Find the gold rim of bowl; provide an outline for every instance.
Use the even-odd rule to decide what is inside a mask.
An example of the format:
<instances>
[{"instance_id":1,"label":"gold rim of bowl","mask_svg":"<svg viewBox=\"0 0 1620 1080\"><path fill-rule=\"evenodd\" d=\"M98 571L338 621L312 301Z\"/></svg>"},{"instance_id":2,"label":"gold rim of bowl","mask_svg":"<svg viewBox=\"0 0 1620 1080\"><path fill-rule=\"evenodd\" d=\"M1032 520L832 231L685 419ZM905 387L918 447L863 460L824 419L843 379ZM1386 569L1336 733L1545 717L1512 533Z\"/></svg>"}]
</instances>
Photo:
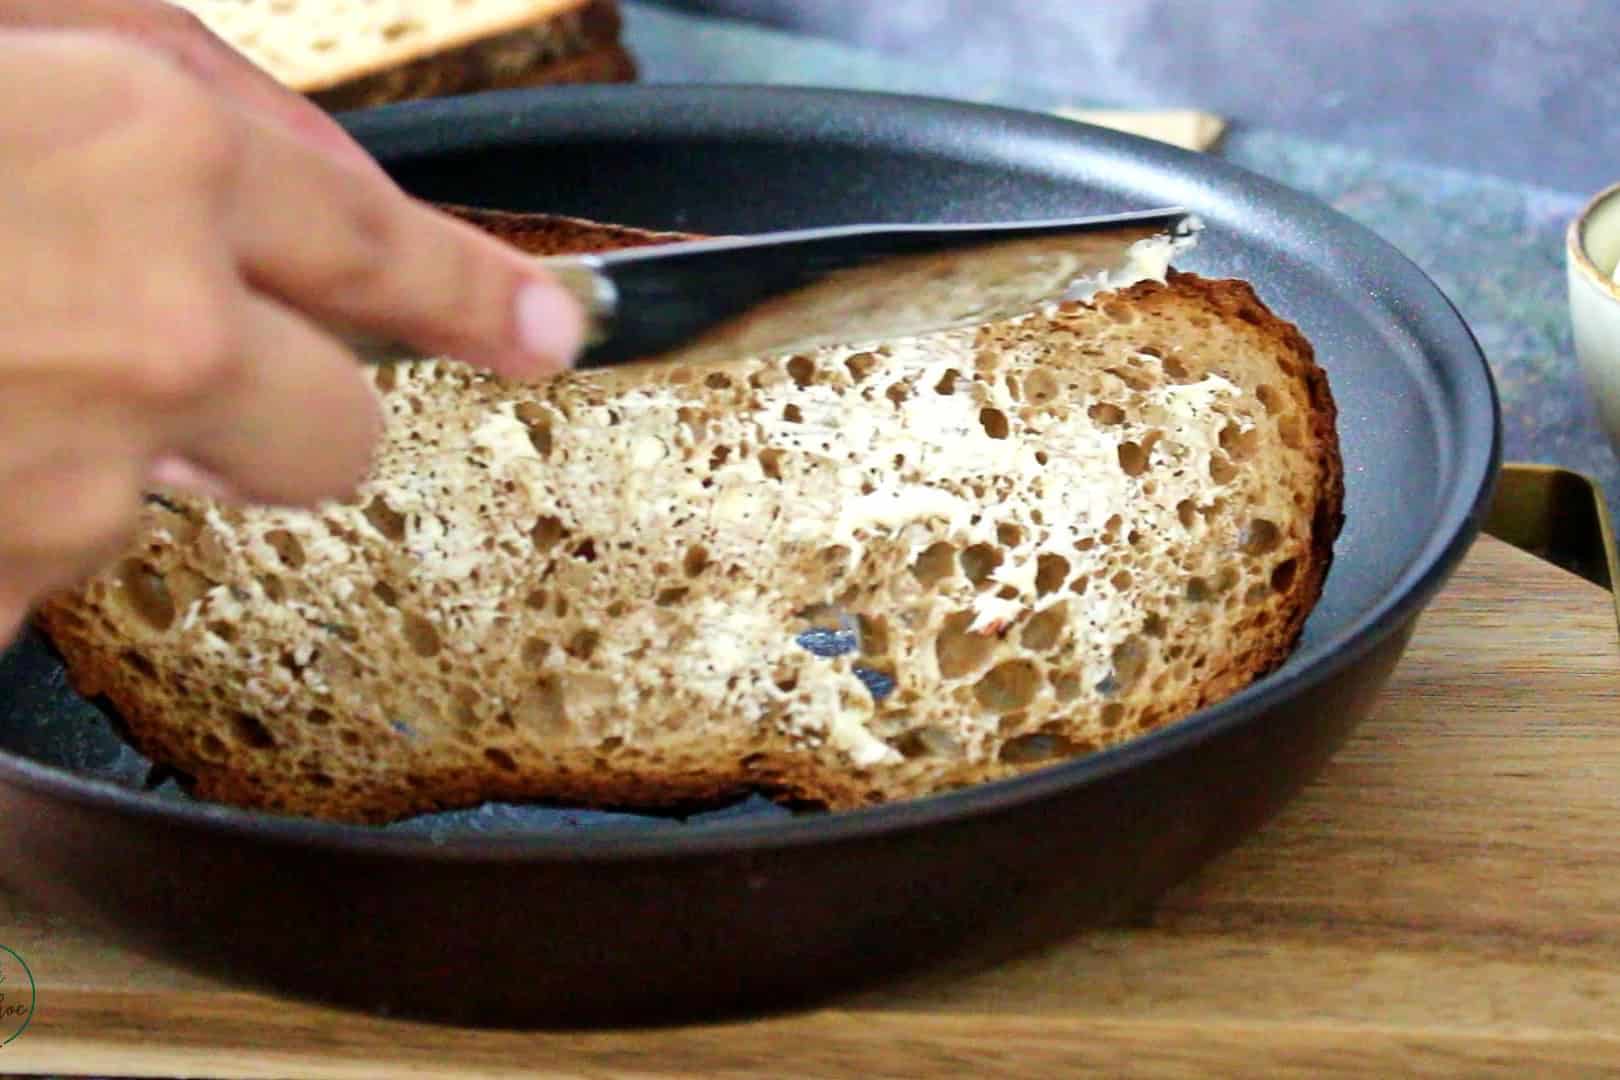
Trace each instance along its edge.
<instances>
[{"instance_id":1,"label":"gold rim of bowl","mask_svg":"<svg viewBox=\"0 0 1620 1080\"><path fill-rule=\"evenodd\" d=\"M1603 274L1592 260L1586 249L1584 237L1586 227L1593 213L1611 198L1620 197L1620 181L1595 194L1569 224L1566 234L1566 245L1569 256L1575 266L1591 281L1607 292L1615 300L1620 301L1620 288L1610 275Z\"/></svg>"}]
</instances>

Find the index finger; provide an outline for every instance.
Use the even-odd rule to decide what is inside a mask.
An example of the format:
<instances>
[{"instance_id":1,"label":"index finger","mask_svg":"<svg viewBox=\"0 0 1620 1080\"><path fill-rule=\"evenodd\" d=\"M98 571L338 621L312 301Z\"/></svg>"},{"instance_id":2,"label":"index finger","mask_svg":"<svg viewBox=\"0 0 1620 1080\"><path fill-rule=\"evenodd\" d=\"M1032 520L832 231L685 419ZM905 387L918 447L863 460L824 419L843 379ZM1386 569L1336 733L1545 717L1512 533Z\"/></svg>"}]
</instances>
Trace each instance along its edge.
<instances>
[{"instance_id":1,"label":"index finger","mask_svg":"<svg viewBox=\"0 0 1620 1080\"><path fill-rule=\"evenodd\" d=\"M246 129L227 193L231 238L239 266L251 285L317 318L400 339L418 347L517 376L555 371L571 364L583 341L586 319L577 302L535 260L484 233L410 198L387 181L343 166L270 125L243 116Z\"/></svg>"}]
</instances>

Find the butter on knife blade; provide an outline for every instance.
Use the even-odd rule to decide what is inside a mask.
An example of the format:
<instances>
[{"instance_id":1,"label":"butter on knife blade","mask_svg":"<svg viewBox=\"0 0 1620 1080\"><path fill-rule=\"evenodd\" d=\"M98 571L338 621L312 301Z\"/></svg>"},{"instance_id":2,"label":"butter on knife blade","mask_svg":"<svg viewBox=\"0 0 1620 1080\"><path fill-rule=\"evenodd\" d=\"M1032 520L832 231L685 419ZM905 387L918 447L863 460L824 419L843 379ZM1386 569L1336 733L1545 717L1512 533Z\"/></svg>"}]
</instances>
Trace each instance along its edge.
<instances>
[{"instance_id":1,"label":"butter on knife blade","mask_svg":"<svg viewBox=\"0 0 1620 1080\"><path fill-rule=\"evenodd\" d=\"M576 366L582 369L639 362L706 362L840 345L856 345L1013 317L1048 304L1150 279L1162 280L1173 256L1195 244L1203 224L1185 210L1173 208L1140 213L1040 221L979 224L843 226L658 245L592 255L547 257L541 260L579 298L591 317L587 348ZM422 354L403 346L345 334L363 361L374 362L422 359Z\"/></svg>"}]
</instances>

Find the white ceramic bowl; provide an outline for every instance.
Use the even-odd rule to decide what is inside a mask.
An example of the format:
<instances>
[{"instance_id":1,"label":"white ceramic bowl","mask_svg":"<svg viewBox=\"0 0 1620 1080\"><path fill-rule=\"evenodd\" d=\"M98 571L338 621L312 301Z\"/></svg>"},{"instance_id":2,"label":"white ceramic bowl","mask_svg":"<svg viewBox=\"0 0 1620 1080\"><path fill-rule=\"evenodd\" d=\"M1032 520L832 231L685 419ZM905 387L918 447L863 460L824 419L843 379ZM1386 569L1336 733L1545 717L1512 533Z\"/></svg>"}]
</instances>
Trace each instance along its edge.
<instances>
[{"instance_id":1,"label":"white ceramic bowl","mask_svg":"<svg viewBox=\"0 0 1620 1080\"><path fill-rule=\"evenodd\" d=\"M1570 224L1566 237L1566 255L1571 314L1576 352L1613 448L1620 454L1620 287L1612 278L1620 257L1620 183L1597 194Z\"/></svg>"}]
</instances>

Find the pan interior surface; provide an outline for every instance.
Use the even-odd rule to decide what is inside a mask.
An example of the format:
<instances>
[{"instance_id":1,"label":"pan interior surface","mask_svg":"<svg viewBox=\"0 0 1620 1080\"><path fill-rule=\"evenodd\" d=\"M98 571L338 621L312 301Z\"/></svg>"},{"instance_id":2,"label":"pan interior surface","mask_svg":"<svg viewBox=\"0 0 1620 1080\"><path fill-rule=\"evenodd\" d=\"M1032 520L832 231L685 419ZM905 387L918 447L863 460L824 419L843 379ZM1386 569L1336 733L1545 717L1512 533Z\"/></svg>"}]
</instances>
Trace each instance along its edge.
<instances>
[{"instance_id":1,"label":"pan interior surface","mask_svg":"<svg viewBox=\"0 0 1620 1080\"><path fill-rule=\"evenodd\" d=\"M1214 721L1236 722L1371 647L1415 609L1459 556L1495 469L1498 418L1489 373L1470 334L1448 302L1416 267L1369 232L1321 204L1224 163L1122 135L1040 116L918 99L818 90L632 87L548 89L395 106L349 118L352 129L409 190L424 198L512 210L549 211L638 226L716 233L869 222L1034 219L1180 205L1200 215L1207 227L1200 243L1178 266L1204 275L1244 277L1278 316L1296 323L1315 347L1338 405L1346 484L1346 523L1323 596L1286 666L1226 703L1137 743ZM61 666L38 635L30 633L0 659L0 774L79 782L33 764L126 789L136 798L198 807L125 744L107 718L68 689ZM791 816L761 798L683 818L498 805L420 817L381 830L443 842L470 836L531 837L584 834L596 828L691 831Z\"/></svg>"}]
</instances>

